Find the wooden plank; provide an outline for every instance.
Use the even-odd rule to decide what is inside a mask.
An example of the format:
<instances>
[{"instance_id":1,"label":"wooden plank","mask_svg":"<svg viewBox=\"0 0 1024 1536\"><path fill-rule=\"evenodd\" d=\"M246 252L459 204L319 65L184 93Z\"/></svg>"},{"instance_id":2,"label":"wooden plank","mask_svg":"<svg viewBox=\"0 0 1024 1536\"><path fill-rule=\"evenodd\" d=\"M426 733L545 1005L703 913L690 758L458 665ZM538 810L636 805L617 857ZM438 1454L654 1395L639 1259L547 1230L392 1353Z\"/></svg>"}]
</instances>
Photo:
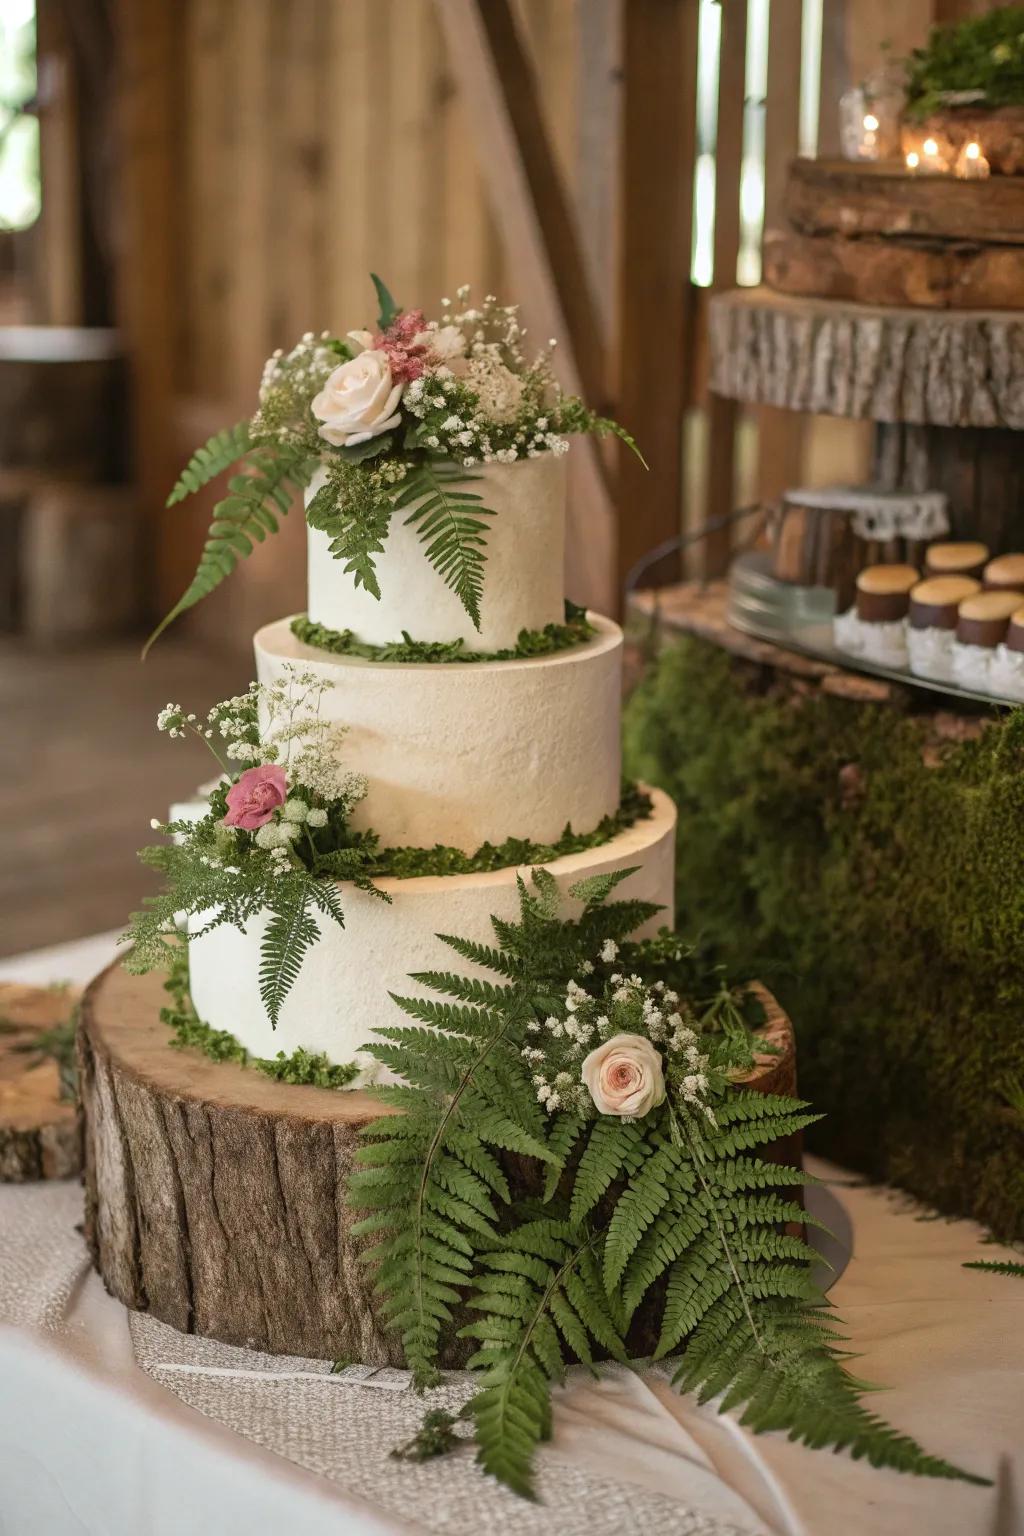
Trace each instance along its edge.
<instances>
[{"instance_id":1,"label":"wooden plank","mask_svg":"<svg viewBox=\"0 0 1024 1536\"><path fill-rule=\"evenodd\" d=\"M226 388L228 359L223 334L223 299L230 281L229 266L232 257L225 243L223 190L228 161L224 150L225 86L230 74L228 43L232 0L205 0L185 7L184 42L187 94L191 109L183 116L185 176L179 198L190 255L185 267L187 316L184 330L185 344L183 387L222 397Z\"/></svg>"},{"instance_id":2,"label":"wooden plank","mask_svg":"<svg viewBox=\"0 0 1024 1536\"><path fill-rule=\"evenodd\" d=\"M276 142L270 152L271 186L267 236L270 247L268 283L270 298L267 339L271 346L291 346L305 331L324 329L325 166L324 113L330 84L327 78L330 66L325 50L328 0L304 0L298 5L276 0L273 16L274 40L272 55L277 98L274 115Z\"/></svg>"},{"instance_id":3,"label":"wooden plank","mask_svg":"<svg viewBox=\"0 0 1024 1536\"><path fill-rule=\"evenodd\" d=\"M83 257L80 148L76 126L77 94L73 54L60 5L53 0L39 0L37 19L37 44L40 88L38 120L41 183L43 193L39 229L42 238L39 252L41 319L53 325L77 325L83 323Z\"/></svg>"},{"instance_id":4,"label":"wooden plank","mask_svg":"<svg viewBox=\"0 0 1024 1536\"><path fill-rule=\"evenodd\" d=\"M365 89L330 89L325 110L327 123L328 285L323 325L343 335L347 330L361 328L373 315L373 296L368 274L375 261L382 262L383 252L373 253L370 212L375 199L373 188L379 169L373 136L378 125L374 117L375 92ZM345 4L332 4L329 13L329 69L338 80L367 81L374 77L374 57L376 0L345 0Z\"/></svg>"},{"instance_id":5,"label":"wooden plank","mask_svg":"<svg viewBox=\"0 0 1024 1536\"><path fill-rule=\"evenodd\" d=\"M747 0L739 0L722 8L715 173L714 289L719 290L735 287L740 228L739 201L744 119ZM708 450L705 513L709 523L726 517L734 510L736 485L736 437L738 414L736 403L711 394L707 406ZM704 575L718 575L728 567L732 540L729 526L709 533L704 545Z\"/></svg>"},{"instance_id":6,"label":"wooden plank","mask_svg":"<svg viewBox=\"0 0 1024 1536\"><path fill-rule=\"evenodd\" d=\"M167 489L175 471L168 430L175 385L182 264L176 216L181 182L180 12L175 0L151 0L144 6L118 0L117 16L120 56L118 113L122 145L126 147L120 175L121 218L117 302L119 321L127 343L133 404L134 461L142 517L155 534L156 602L163 609L178 597L194 567L194 551L180 536L180 519L162 511Z\"/></svg>"},{"instance_id":7,"label":"wooden plank","mask_svg":"<svg viewBox=\"0 0 1024 1536\"><path fill-rule=\"evenodd\" d=\"M790 166L798 150L803 0L770 0L767 84L765 111L765 191L764 230L768 231L780 223ZM805 426L803 417L766 406L757 410L758 447L757 494L760 499L773 500L788 486L799 482Z\"/></svg>"},{"instance_id":8,"label":"wooden plank","mask_svg":"<svg viewBox=\"0 0 1024 1536\"><path fill-rule=\"evenodd\" d=\"M690 320L690 263L697 43L697 0L636 0L624 9L622 42L623 78L620 208L621 242L618 282L617 415L638 439L651 470L647 473L626 449L620 449L618 471L620 585L640 558L680 532L682 509L682 418L693 336ZM660 565L659 574L670 580L673 561ZM662 361L652 367L652 338Z\"/></svg>"},{"instance_id":9,"label":"wooden plank","mask_svg":"<svg viewBox=\"0 0 1024 1536\"><path fill-rule=\"evenodd\" d=\"M614 336L616 329L617 274L620 266L621 222L618 213L622 191L619 161L623 98L622 77L623 10L618 0L589 0L579 10L579 71L576 138L577 152L573 179L584 256L592 292L606 335Z\"/></svg>"},{"instance_id":10,"label":"wooden plank","mask_svg":"<svg viewBox=\"0 0 1024 1536\"><path fill-rule=\"evenodd\" d=\"M853 163L841 160L797 159L790 165L784 197L785 216L796 229L806 234L836 233L847 237L875 236L966 241L971 243L1024 244L1024 177L996 176L984 181L932 176L910 176L883 164Z\"/></svg>"},{"instance_id":11,"label":"wooden plank","mask_svg":"<svg viewBox=\"0 0 1024 1536\"><path fill-rule=\"evenodd\" d=\"M548 142L533 76L507 0L436 0L454 76L468 111L494 213L529 324L538 336L560 338L556 364L562 384L599 409L605 402L606 353L604 339L590 292L572 215ZM569 547L571 591L578 600L608 610L617 607L614 577L614 511L597 445L589 441L577 447L578 475L583 477L582 495L569 504Z\"/></svg>"}]
</instances>

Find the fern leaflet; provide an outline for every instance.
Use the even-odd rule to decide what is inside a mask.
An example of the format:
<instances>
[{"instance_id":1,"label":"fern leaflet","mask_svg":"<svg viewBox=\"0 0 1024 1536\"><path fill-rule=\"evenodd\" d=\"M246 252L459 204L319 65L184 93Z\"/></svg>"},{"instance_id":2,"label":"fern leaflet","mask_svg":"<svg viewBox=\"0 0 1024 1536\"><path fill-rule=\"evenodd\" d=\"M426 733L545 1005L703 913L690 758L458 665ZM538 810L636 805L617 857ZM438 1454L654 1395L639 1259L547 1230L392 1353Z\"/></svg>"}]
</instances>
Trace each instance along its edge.
<instances>
[{"instance_id":1,"label":"fern leaflet","mask_svg":"<svg viewBox=\"0 0 1024 1536\"><path fill-rule=\"evenodd\" d=\"M482 503L482 497L459 487L476 478L453 464L433 459L410 473L394 497L395 510L407 510L406 525L414 527L425 546L427 557L447 585L461 601L476 629L480 630L487 525L483 518L494 516Z\"/></svg>"},{"instance_id":2,"label":"fern leaflet","mask_svg":"<svg viewBox=\"0 0 1024 1536\"><path fill-rule=\"evenodd\" d=\"M195 493L242 458L253 447L248 420L212 435L190 458L167 498L165 505L171 507Z\"/></svg>"}]
</instances>

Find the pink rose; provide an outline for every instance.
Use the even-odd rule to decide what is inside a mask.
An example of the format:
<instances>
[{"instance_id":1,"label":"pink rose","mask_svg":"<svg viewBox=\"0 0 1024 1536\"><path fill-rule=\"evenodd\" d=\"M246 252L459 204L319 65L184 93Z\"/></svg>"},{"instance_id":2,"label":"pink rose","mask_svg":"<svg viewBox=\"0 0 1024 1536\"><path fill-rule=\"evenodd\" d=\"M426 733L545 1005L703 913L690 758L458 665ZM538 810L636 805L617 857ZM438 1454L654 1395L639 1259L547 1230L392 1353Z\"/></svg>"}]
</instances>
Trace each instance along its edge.
<instances>
[{"instance_id":1,"label":"pink rose","mask_svg":"<svg viewBox=\"0 0 1024 1536\"><path fill-rule=\"evenodd\" d=\"M581 1077L600 1113L622 1116L641 1117L662 1103L666 1095L661 1057L654 1045L642 1036L622 1032L612 1037L590 1052L582 1064Z\"/></svg>"},{"instance_id":2,"label":"pink rose","mask_svg":"<svg viewBox=\"0 0 1024 1536\"><path fill-rule=\"evenodd\" d=\"M275 810L285 803L287 789L285 771L277 764L264 764L246 770L227 792L228 813L224 818L224 824L247 830L255 830L270 820Z\"/></svg>"}]
</instances>

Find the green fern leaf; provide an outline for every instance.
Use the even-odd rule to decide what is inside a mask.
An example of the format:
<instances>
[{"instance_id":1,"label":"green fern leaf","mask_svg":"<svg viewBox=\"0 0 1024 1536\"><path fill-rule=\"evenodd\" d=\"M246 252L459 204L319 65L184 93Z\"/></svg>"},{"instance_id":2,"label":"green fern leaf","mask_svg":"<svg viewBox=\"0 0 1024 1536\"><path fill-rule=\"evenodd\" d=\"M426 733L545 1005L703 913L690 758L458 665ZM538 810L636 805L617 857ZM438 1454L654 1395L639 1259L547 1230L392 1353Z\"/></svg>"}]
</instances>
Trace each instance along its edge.
<instances>
[{"instance_id":1,"label":"green fern leaf","mask_svg":"<svg viewBox=\"0 0 1024 1536\"><path fill-rule=\"evenodd\" d=\"M294 495L308 485L317 462L300 450L270 449L261 447L250 450L247 461L247 473L231 477L229 495L215 506L213 521L195 574L184 594L151 634L143 650L144 657L155 641L174 620L213 592L234 569L239 559L249 556L256 542L261 542L278 528L278 516L287 513Z\"/></svg>"},{"instance_id":2,"label":"green fern leaf","mask_svg":"<svg viewBox=\"0 0 1024 1536\"><path fill-rule=\"evenodd\" d=\"M260 994L272 1026L276 1027L285 998L298 977L305 954L320 938L318 923L308 911L309 894L303 881L294 888L290 883L282 888L265 930L261 943L259 977Z\"/></svg>"},{"instance_id":3,"label":"green fern leaf","mask_svg":"<svg viewBox=\"0 0 1024 1536\"><path fill-rule=\"evenodd\" d=\"M457 488L476 478L442 461L431 461L410 473L394 497L396 510L407 510L406 525L414 528L426 548L427 557L445 583L458 597L477 630L481 627L480 607L482 599L487 525L484 519L494 514L482 504L481 496Z\"/></svg>"},{"instance_id":4,"label":"green fern leaf","mask_svg":"<svg viewBox=\"0 0 1024 1536\"><path fill-rule=\"evenodd\" d=\"M226 428L213 435L192 455L167 498L166 506L171 507L195 493L241 459L253 447L248 420Z\"/></svg>"}]
</instances>

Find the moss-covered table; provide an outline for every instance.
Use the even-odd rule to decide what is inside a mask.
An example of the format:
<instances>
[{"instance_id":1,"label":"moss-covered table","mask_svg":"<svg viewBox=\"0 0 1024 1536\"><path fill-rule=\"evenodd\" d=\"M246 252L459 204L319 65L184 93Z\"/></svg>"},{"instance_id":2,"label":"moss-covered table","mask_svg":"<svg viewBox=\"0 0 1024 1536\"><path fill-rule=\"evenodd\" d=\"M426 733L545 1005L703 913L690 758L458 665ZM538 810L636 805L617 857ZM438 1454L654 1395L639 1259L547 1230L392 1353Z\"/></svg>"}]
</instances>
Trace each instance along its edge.
<instances>
[{"instance_id":1,"label":"moss-covered table","mask_svg":"<svg viewBox=\"0 0 1024 1536\"><path fill-rule=\"evenodd\" d=\"M626 769L670 791L679 808L677 912L682 930L701 934L729 963L757 966L795 1023L801 1064L801 1091L828 1115L811 1136L812 1147L876 1177L889 1178L943 1211L974 1215L1004 1237L1024 1237L1024 712L960 704L907 684L869 678L744 635L727 625L725 585L683 586L636 598L634 619L640 628L658 607L658 651L626 714Z\"/></svg>"}]
</instances>

